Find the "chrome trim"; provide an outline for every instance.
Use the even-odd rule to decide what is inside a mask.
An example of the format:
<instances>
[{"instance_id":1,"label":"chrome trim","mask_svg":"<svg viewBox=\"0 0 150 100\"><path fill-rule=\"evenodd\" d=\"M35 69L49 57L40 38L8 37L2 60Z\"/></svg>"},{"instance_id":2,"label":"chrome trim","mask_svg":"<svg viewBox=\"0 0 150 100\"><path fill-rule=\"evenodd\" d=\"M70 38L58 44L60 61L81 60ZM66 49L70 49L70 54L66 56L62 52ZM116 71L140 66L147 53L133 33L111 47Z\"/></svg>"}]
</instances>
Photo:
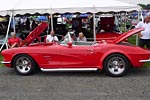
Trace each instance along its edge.
<instances>
[{"instance_id":1,"label":"chrome trim","mask_svg":"<svg viewBox=\"0 0 150 100\"><path fill-rule=\"evenodd\" d=\"M47 69L41 68L41 70L46 72L49 71L95 71L99 69L97 68L60 68L52 69L54 68L50 69Z\"/></svg>"},{"instance_id":2,"label":"chrome trim","mask_svg":"<svg viewBox=\"0 0 150 100\"><path fill-rule=\"evenodd\" d=\"M3 64L10 64L12 62L10 61L6 61L8 62L2 61L0 62Z\"/></svg>"},{"instance_id":3,"label":"chrome trim","mask_svg":"<svg viewBox=\"0 0 150 100\"><path fill-rule=\"evenodd\" d=\"M148 60L139 60L139 62L150 62L150 59L146 59Z\"/></svg>"}]
</instances>

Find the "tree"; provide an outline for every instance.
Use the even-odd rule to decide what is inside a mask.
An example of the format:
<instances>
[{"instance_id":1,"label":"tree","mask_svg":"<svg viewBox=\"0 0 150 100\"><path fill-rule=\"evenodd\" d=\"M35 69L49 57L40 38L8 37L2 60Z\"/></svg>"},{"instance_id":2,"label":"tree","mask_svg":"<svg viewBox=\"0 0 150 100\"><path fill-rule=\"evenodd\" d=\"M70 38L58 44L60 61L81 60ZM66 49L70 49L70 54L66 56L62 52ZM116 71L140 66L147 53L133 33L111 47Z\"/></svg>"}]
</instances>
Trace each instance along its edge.
<instances>
[{"instance_id":1,"label":"tree","mask_svg":"<svg viewBox=\"0 0 150 100\"><path fill-rule=\"evenodd\" d=\"M146 4L137 4L140 6L144 9L150 10L150 4L144 5Z\"/></svg>"},{"instance_id":2,"label":"tree","mask_svg":"<svg viewBox=\"0 0 150 100\"><path fill-rule=\"evenodd\" d=\"M146 5L142 4L137 4L140 6L144 9L146 8Z\"/></svg>"},{"instance_id":3,"label":"tree","mask_svg":"<svg viewBox=\"0 0 150 100\"><path fill-rule=\"evenodd\" d=\"M146 9L149 10L150 10L150 4L147 4Z\"/></svg>"}]
</instances>

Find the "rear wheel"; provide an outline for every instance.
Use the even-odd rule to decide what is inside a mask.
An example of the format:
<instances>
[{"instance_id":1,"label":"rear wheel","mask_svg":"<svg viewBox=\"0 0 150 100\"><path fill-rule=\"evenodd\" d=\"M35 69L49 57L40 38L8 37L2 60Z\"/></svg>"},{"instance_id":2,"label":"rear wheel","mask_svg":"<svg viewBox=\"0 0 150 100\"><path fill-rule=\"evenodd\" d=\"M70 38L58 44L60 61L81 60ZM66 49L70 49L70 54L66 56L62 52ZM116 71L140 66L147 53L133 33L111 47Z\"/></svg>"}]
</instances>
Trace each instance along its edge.
<instances>
[{"instance_id":1,"label":"rear wheel","mask_svg":"<svg viewBox=\"0 0 150 100\"><path fill-rule=\"evenodd\" d=\"M105 59L104 63L104 67L106 74L113 77L117 77L124 76L127 72L130 65L130 64L127 58L120 54L113 54L109 56Z\"/></svg>"},{"instance_id":2,"label":"rear wheel","mask_svg":"<svg viewBox=\"0 0 150 100\"><path fill-rule=\"evenodd\" d=\"M17 74L24 75L28 75L32 74L35 70L36 63L35 62L30 56L24 54L20 54L22 55L19 55L15 57L13 62L13 66Z\"/></svg>"}]
</instances>

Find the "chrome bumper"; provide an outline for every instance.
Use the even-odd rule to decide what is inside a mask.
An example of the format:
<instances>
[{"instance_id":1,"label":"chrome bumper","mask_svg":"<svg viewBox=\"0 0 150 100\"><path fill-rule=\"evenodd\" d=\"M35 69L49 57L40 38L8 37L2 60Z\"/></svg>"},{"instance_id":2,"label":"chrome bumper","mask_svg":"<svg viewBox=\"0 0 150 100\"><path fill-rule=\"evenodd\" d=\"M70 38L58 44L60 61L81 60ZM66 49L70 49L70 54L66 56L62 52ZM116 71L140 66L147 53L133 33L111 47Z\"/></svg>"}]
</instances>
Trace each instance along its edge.
<instances>
[{"instance_id":1,"label":"chrome bumper","mask_svg":"<svg viewBox=\"0 0 150 100\"><path fill-rule=\"evenodd\" d=\"M138 61L143 63L146 62L150 62L150 59L146 59L148 60L140 60Z\"/></svg>"},{"instance_id":2,"label":"chrome bumper","mask_svg":"<svg viewBox=\"0 0 150 100\"><path fill-rule=\"evenodd\" d=\"M1 61L2 64L10 64L11 62L10 61L4 62L6 61Z\"/></svg>"}]
</instances>

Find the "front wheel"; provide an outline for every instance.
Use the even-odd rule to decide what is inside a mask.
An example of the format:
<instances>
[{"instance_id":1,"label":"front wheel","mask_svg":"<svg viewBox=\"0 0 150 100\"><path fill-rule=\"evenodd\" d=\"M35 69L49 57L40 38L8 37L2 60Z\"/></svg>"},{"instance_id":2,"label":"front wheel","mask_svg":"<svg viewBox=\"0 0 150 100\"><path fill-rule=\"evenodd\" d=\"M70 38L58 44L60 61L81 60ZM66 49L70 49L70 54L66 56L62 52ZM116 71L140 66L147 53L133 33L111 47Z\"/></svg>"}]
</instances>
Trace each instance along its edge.
<instances>
[{"instance_id":1,"label":"front wheel","mask_svg":"<svg viewBox=\"0 0 150 100\"><path fill-rule=\"evenodd\" d=\"M130 64L127 58L120 54L113 54L109 56L105 59L104 64L104 69L107 75L114 77L117 77L124 76L127 72L130 65Z\"/></svg>"},{"instance_id":2,"label":"front wheel","mask_svg":"<svg viewBox=\"0 0 150 100\"><path fill-rule=\"evenodd\" d=\"M32 74L35 70L35 67L36 65L34 61L30 56L24 54L20 54L22 55L19 55L15 57L13 62L13 66L17 74L24 75L28 75Z\"/></svg>"}]
</instances>

